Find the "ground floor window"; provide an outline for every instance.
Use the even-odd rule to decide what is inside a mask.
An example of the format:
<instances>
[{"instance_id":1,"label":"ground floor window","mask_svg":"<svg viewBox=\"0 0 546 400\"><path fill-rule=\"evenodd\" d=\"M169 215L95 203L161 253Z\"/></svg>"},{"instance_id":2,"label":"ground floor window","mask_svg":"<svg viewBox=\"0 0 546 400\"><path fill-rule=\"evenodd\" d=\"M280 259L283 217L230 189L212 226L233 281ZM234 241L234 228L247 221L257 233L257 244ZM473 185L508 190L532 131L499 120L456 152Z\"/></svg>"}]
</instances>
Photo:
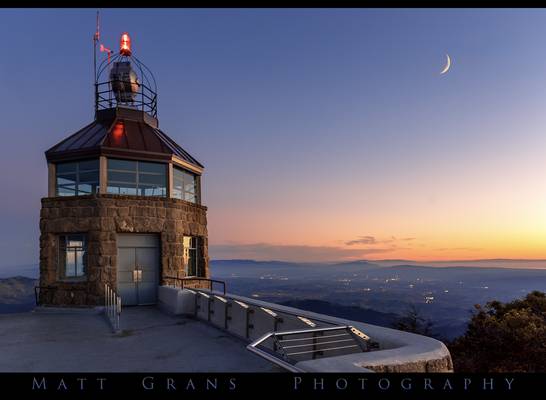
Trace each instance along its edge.
<instances>
[{"instance_id":1,"label":"ground floor window","mask_svg":"<svg viewBox=\"0 0 546 400\"><path fill-rule=\"evenodd\" d=\"M194 276L200 277L204 277L204 272L202 266L202 257L200 243L200 238L193 236L183 236L184 258L184 264L185 272L187 277Z\"/></svg>"},{"instance_id":2,"label":"ground floor window","mask_svg":"<svg viewBox=\"0 0 546 400\"><path fill-rule=\"evenodd\" d=\"M68 234L59 236L59 272L60 278L68 280L73 279L80 279L86 276L86 250L87 244L85 235L81 234Z\"/></svg>"}]
</instances>

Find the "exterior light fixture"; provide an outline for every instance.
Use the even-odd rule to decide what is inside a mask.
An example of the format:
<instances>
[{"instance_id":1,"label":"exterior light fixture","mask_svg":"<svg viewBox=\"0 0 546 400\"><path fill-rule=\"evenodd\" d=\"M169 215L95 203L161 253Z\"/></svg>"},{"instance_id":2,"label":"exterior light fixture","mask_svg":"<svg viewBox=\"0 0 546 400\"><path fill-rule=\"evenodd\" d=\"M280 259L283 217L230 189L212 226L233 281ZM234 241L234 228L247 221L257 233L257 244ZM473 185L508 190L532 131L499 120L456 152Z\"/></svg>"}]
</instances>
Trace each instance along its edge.
<instances>
[{"instance_id":1,"label":"exterior light fixture","mask_svg":"<svg viewBox=\"0 0 546 400\"><path fill-rule=\"evenodd\" d=\"M120 54L126 56L130 56L132 52L131 51L131 40L128 33L124 32L121 36L120 43Z\"/></svg>"}]
</instances>

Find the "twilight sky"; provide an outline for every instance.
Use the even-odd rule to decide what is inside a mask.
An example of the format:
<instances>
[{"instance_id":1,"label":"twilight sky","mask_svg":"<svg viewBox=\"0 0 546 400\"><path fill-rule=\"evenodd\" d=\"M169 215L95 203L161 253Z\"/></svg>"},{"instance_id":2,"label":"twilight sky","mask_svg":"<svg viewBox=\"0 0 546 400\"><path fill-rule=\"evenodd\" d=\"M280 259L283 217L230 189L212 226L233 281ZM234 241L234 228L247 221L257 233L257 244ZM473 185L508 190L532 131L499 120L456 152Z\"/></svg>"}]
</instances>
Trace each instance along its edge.
<instances>
[{"instance_id":1,"label":"twilight sky","mask_svg":"<svg viewBox=\"0 0 546 400\"><path fill-rule=\"evenodd\" d=\"M116 49L121 32L131 33L134 54L151 68L158 82L160 127L206 166L203 182L204 202L208 207L210 250L212 258L241 258L322 261L357 259L394 259L435 260L497 258L546 258L546 10L106 10L102 11L102 42ZM0 114L2 121L0 223L0 267L38 263L38 230L40 198L47 194L45 150L93 119L92 52L95 10L4 10L0 11ZM453 66L447 74L440 75L448 52Z\"/></svg>"}]
</instances>

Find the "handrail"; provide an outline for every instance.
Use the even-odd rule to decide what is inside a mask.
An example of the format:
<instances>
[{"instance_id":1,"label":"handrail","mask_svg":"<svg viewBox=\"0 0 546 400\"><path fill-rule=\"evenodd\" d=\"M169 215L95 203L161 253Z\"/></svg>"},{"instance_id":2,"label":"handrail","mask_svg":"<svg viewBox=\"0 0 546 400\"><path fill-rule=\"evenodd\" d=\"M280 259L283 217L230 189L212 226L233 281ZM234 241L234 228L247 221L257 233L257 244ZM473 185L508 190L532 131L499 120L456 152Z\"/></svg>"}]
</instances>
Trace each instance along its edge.
<instances>
[{"instance_id":1,"label":"handrail","mask_svg":"<svg viewBox=\"0 0 546 400\"><path fill-rule=\"evenodd\" d=\"M341 325L339 326L276 332L269 332L247 346L248 350L269 361L274 363L291 372L305 372L294 365L297 361L289 357L296 356L307 354L312 355L313 360L318 355L322 355L326 352L349 349L356 349L360 352L370 351L371 347L367 346L369 339L367 335L350 325ZM287 336L300 334L312 334L311 337L297 339L299 341L312 341L309 343L285 346L282 342L292 341L296 339L281 339ZM272 339L274 344L273 351L269 350L267 351L259 347L268 339ZM336 335L318 336L317 333L336 331L341 330L345 331L342 335ZM291 352L285 351L297 347L312 347L306 350ZM321 338L331 338L344 335L347 339L339 339L320 341ZM348 340L356 344L351 345L347 345ZM325 345L332 345L326 347L318 348ZM276 352L280 356L275 356Z\"/></svg>"},{"instance_id":2,"label":"handrail","mask_svg":"<svg viewBox=\"0 0 546 400\"><path fill-rule=\"evenodd\" d=\"M105 315L110 323L115 334L121 331L120 319L121 313L121 298L114 289L113 289L105 282Z\"/></svg>"},{"instance_id":3,"label":"handrail","mask_svg":"<svg viewBox=\"0 0 546 400\"><path fill-rule=\"evenodd\" d=\"M182 277L184 278L169 276L165 276L164 275L163 280L171 279L173 280L181 283L180 285L181 289L184 289L186 280L187 281L205 281L209 282L209 290L213 292L213 283L217 283L221 284L223 288L222 289L224 295L226 295L226 283L223 281L213 279L198 277ZM196 288L191 288L194 289Z\"/></svg>"},{"instance_id":4,"label":"handrail","mask_svg":"<svg viewBox=\"0 0 546 400\"><path fill-rule=\"evenodd\" d=\"M122 105L129 104L133 107L149 113L154 117L157 117L157 93L151 88L142 82L138 82L138 90L134 93L135 97L132 101L124 102L118 101L115 97L115 92L113 88L113 83L120 83L129 86L133 84L130 80L116 79L109 80L95 83L95 111L111 108L115 105Z\"/></svg>"}]
</instances>

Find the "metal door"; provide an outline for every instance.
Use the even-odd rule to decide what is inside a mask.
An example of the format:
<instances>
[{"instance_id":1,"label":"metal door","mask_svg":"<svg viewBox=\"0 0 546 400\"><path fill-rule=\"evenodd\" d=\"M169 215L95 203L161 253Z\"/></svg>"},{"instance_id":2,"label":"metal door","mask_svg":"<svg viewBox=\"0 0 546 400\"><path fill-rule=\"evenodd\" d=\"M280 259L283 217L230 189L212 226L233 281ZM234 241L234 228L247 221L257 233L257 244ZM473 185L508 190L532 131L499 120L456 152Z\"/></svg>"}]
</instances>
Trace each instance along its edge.
<instances>
[{"instance_id":1,"label":"metal door","mask_svg":"<svg viewBox=\"0 0 546 400\"><path fill-rule=\"evenodd\" d=\"M157 293L159 281L159 241L157 235L129 234L118 234L118 268L117 272L118 280L118 291L122 299L122 305L136 305L155 304L157 300Z\"/></svg>"}]
</instances>

